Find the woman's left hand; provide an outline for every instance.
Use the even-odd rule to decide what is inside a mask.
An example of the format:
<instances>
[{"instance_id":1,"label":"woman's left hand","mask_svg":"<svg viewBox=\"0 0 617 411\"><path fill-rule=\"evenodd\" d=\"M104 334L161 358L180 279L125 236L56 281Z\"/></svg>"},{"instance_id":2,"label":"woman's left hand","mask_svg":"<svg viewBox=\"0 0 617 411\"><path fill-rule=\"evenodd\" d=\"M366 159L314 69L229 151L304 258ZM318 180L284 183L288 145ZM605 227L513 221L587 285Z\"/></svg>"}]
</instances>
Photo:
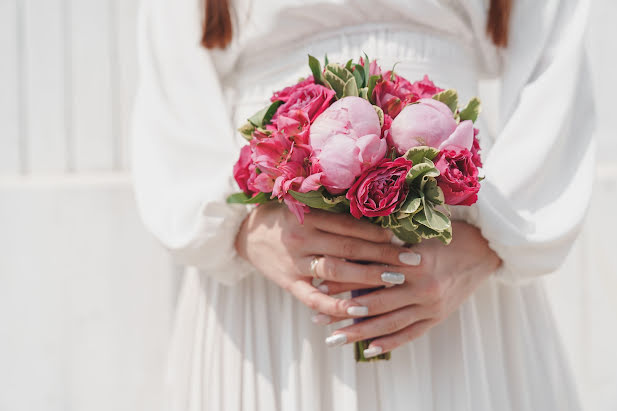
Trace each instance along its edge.
<instances>
[{"instance_id":1,"label":"woman's left hand","mask_svg":"<svg viewBox=\"0 0 617 411\"><path fill-rule=\"evenodd\" d=\"M478 229L464 222L453 222L453 240L447 247L437 240L427 240L413 247L413 251L421 255L421 264L416 267L402 266L390 267L406 277L403 284L379 290L353 299L355 303L368 308L368 316L373 317L361 322L337 330L325 341L330 347L367 339L374 339L365 353L366 358L387 352L422 335L431 327L444 320L459 307L486 278L498 268L501 263L500 259L490 248ZM351 290L347 284L326 281L328 294L332 295ZM320 324L328 324L337 322L345 318L332 318L318 313L312 320Z\"/></svg>"}]
</instances>

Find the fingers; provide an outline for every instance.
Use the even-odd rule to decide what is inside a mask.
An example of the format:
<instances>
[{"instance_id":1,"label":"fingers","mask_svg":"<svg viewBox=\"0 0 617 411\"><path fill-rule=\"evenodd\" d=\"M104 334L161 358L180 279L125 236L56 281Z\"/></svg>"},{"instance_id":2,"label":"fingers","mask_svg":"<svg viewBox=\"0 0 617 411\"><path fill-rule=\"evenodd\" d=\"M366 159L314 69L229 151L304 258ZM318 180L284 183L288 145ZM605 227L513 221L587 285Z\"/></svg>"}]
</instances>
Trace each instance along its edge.
<instances>
[{"instance_id":1,"label":"fingers","mask_svg":"<svg viewBox=\"0 0 617 411\"><path fill-rule=\"evenodd\" d=\"M424 319L426 319L421 306L411 305L389 313L372 318L367 319L361 322L336 330L333 335L345 334L345 343L347 343L379 337L386 335L392 334L407 327L412 324Z\"/></svg>"},{"instance_id":2,"label":"fingers","mask_svg":"<svg viewBox=\"0 0 617 411\"><path fill-rule=\"evenodd\" d=\"M402 247L388 243L375 243L351 237L343 237L328 233L324 233L314 239L317 240L312 244L313 254L328 255L336 257L344 258L351 261L369 261L367 262L413 267L421 267L421 256L411 249Z\"/></svg>"},{"instance_id":3,"label":"fingers","mask_svg":"<svg viewBox=\"0 0 617 411\"><path fill-rule=\"evenodd\" d=\"M379 286L395 284L403 284L406 280L406 276L399 267L393 267L380 264L358 264L339 258L327 256L320 257L310 257L303 260L304 271L310 275L331 282L346 283L363 284L362 288L372 288L366 286ZM337 293L359 288L334 287L333 289L341 289ZM311 266L313 258L317 258L316 263L311 272Z\"/></svg>"},{"instance_id":4,"label":"fingers","mask_svg":"<svg viewBox=\"0 0 617 411\"><path fill-rule=\"evenodd\" d=\"M350 291L372 288L372 287L366 284L358 283L344 283L332 281L323 281L317 288L323 293L329 295L335 295Z\"/></svg>"},{"instance_id":5,"label":"fingers","mask_svg":"<svg viewBox=\"0 0 617 411\"><path fill-rule=\"evenodd\" d=\"M295 280L287 288L295 297L311 309L333 317L359 317L366 316L367 311L366 307L363 307L353 301L344 299L338 299L327 295L321 292L305 280Z\"/></svg>"},{"instance_id":6,"label":"fingers","mask_svg":"<svg viewBox=\"0 0 617 411\"><path fill-rule=\"evenodd\" d=\"M390 243L393 236L392 230L383 228L378 225L365 220L360 220L356 219L350 215L339 214L320 211L312 212L305 218L309 220L314 227L322 231L343 236L355 238L377 243Z\"/></svg>"},{"instance_id":7,"label":"fingers","mask_svg":"<svg viewBox=\"0 0 617 411\"><path fill-rule=\"evenodd\" d=\"M364 352L364 356L367 358L373 357L383 353L389 352L400 346L421 336L431 328L436 322L431 319L425 319L414 323L394 333L376 339L371 342L369 346Z\"/></svg>"}]
</instances>

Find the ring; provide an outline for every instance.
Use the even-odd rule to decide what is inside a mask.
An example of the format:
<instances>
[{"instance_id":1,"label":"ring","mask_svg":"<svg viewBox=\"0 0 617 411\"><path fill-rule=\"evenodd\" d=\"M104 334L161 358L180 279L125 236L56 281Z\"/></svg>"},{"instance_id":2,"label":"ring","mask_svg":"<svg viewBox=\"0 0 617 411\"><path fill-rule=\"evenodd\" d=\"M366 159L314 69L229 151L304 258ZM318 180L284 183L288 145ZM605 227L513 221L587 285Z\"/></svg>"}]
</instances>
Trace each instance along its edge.
<instances>
[{"instance_id":1,"label":"ring","mask_svg":"<svg viewBox=\"0 0 617 411\"><path fill-rule=\"evenodd\" d=\"M313 256L310 262L310 272L313 278L319 278L317 275L316 271L316 267L319 261L318 257L317 256Z\"/></svg>"}]
</instances>

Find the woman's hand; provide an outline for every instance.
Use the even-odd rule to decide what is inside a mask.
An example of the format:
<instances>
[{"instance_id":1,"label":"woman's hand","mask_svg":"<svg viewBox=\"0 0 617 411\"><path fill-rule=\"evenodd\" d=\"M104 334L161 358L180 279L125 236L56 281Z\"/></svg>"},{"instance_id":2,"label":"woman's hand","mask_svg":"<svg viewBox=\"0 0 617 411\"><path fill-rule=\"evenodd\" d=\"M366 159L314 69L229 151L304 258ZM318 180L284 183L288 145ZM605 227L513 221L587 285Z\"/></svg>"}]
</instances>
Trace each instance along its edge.
<instances>
[{"instance_id":1,"label":"woman's hand","mask_svg":"<svg viewBox=\"0 0 617 411\"><path fill-rule=\"evenodd\" d=\"M420 336L433 326L444 320L460 306L478 286L481 282L497 269L501 262L499 258L489 247L477 228L462 222L453 222L453 242L447 246L436 240L425 241L411 248L422 256L422 263L416 267L397 267L398 272L405 274L406 283L390 288L386 288L349 300L359 305L368 307L368 316L376 316L362 322L337 330L326 341L327 345L334 346L356 341L375 338L365 352L365 356L369 357L390 351L399 346ZM335 294L350 289L346 285L328 282L329 294ZM344 319L328 317L322 313L317 315L314 321L322 324L336 322Z\"/></svg>"},{"instance_id":2,"label":"woman's hand","mask_svg":"<svg viewBox=\"0 0 617 411\"><path fill-rule=\"evenodd\" d=\"M366 316L367 309L357 302L329 296L312 285L311 261L318 255L314 268L314 276L338 284L339 290L377 287L404 281L403 275L391 276L394 266L419 264L419 256L408 249L391 244L392 232L366 221L359 221L350 216L313 210L305 216L304 225L299 224L295 216L283 205L276 203L268 203L255 208L243 223L236 239L236 249L241 256L252 263L265 276L291 293L310 308L333 317ZM346 260L376 262L368 265L355 264Z\"/></svg>"}]
</instances>

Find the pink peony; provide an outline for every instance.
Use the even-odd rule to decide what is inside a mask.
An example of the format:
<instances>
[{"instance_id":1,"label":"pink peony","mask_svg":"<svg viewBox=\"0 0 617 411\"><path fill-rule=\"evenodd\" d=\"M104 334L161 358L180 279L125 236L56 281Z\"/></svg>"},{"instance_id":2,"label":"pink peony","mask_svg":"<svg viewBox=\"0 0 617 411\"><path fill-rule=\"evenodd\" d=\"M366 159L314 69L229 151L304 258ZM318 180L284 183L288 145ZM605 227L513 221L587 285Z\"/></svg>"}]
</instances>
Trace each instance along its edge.
<instances>
[{"instance_id":1,"label":"pink peony","mask_svg":"<svg viewBox=\"0 0 617 411\"><path fill-rule=\"evenodd\" d=\"M481 167L483 166L479 152L481 151L479 140L478 141L477 136L479 133L479 129L475 128L474 129L474 135L472 147L470 151L471 151L472 155L472 160L477 167Z\"/></svg>"},{"instance_id":2,"label":"pink peony","mask_svg":"<svg viewBox=\"0 0 617 411\"><path fill-rule=\"evenodd\" d=\"M378 116L371 104L364 99L357 97L347 97L339 100L333 104L315 120L310 129L310 144L315 151L315 156L318 162L318 166L322 173L321 182L332 194L338 194L350 187L358 176L365 170L372 167L384 158L387 148L387 142L381 138L381 129Z\"/></svg>"},{"instance_id":3,"label":"pink peony","mask_svg":"<svg viewBox=\"0 0 617 411\"><path fill-rule=\"evenodd\" d=\"M412 167L412 162L402 157L400 157L392 161L384 159L374 167L365 171L347 192L346 197L350 202L350 210L352 215L357 218L364 216L370 217L385 216L392 214L394 211L406 198L409 188L405 181L406 175Z\"/></svg>"},{"instance_id":4,"label":"pink peony","mask_svg":"<svg viewBox=\"0 0 617 411\"><path fill-rule=\"evenodd\" d=\"M471 205L477 201L477 194L480 188L480 184L478 178L478 170L472 158L472 153L467 149L461 150L457 147L445 147L434 160L436 168L440 171L440 175L437 179L437 183L444 193L445 203L451 205Z\"/></svg>"},{"instance_id":5,"label":"pink peony","mask_svg":"<svg viewBox=\"0 0 617 411\"><path fill-rule=\"evenodd\" d=\"M242 147L240 152L240 156L233 168L233 175L235 180L240 188L245 194L249 195L253 194L252 190L249 190L248 186L248 182L251 175L255 171L255 167L251 160L251 148L248 144Z\"/></svg>"},{"instance_id":6,"label":"pink peony","mask_svg":"<svg viewBox=\"0 0 617 411\"><path fill-rule=\"evenodd\" d=\"M417 103L405 107L397 117L393 120L391 129L390 144L396 148L399 154L403 154L409 149L416 146L428 146L441 149L447 146L455 146L461 149L471 149L473 144L473 123L469 119L457 124L449 107L443 103L433 99L421 99Z\"/></svg>"},{"instance_id":7,"label":"pink peony","mask_svg":"<svg viewBox=\"0 0 617 411\"><path fill-rule=\"evenodd\" d=\"M330 104L335 95L334 91L321 85L313 84L308 84L301 87L296 88L287 96L285 96L286 100L277 110L271 121L278 129L289 126L289 120L296 120L300 122L311 122L325 110Z\"/></svg>"}]
</instances>

